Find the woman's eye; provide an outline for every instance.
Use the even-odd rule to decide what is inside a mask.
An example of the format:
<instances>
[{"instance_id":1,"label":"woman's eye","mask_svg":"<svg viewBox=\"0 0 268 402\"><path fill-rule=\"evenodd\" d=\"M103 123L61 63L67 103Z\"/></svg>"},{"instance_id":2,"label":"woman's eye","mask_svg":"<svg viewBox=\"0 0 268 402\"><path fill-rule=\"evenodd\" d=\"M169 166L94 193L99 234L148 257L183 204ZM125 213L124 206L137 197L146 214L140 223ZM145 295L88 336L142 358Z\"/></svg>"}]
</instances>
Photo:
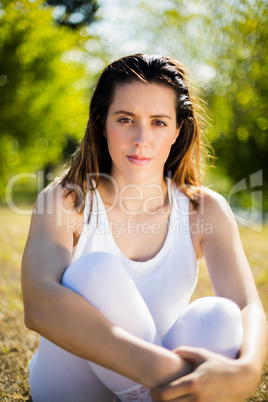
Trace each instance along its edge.
<instances>
[{"instance_id":1,"label":"woman's eye","mask_svg":"<svg viewBox=\"0 0 268 402\"><path fill-rule=\"evenodd\" d=\"M160 127L167 126L165 122L158 120L156 121L154 121L153 124Z\"/></svg>"},{"instance_id":2,"label":"woman's eye","mask_svg":"<svg viewBox=\"0 0 268 402\"><path fill-rule=\"evenodd\" d=\"M123 117L118 120L118 121L122 123L130 123L131 121L131 119L129 118Z\"/></svg>"}]
</instances>

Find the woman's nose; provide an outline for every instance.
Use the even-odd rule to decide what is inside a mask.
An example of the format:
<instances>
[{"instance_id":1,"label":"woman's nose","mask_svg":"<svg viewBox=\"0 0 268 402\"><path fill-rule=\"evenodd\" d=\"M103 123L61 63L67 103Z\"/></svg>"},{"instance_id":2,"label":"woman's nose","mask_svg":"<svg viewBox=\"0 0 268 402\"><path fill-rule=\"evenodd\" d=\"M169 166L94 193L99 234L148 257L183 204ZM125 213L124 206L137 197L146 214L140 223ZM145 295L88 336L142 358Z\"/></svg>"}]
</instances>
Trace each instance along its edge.
<instances>
[{"instance_id":1,"label":"woman's nose","mask_svg":"<svg viewBox=\"0 0 268 402\"><path fill-rule=\"evenodd\" d=\"M143 124L140 124L137 128L135 134L134 140L134 144L137 146L144 147L148 146L150 141L150 128Z\"/></svg>"}]
</instances>

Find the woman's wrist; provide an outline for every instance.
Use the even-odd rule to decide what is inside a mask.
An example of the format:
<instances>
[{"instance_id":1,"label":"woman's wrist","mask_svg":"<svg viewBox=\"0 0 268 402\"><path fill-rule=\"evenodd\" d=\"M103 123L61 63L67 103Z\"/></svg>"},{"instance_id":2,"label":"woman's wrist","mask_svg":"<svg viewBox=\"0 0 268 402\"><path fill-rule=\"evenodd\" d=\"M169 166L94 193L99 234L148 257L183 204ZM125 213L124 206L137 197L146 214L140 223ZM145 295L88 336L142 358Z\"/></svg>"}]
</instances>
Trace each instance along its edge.
<instances>
[{"instance_id":1,"label":"woman's wrist","mask_svg":"<svg viewBox=\"0 0 268 402\"><path fill-rule=\"evenodd\" d=\"M113 327L112 332L113 346L111 355L116 355L117 359L112 359L113 363L108 367L111 369L130 378L148 388L152 388L163 385L191 372L192 368L188 363L175 353L161 346L149 343L138 338L117 327Z\"/></svg>"},{"instance_id":2,"label":"woman's wrist","mask_svg":"<svg viewBox=\"0 0 268 402\"><path fill-rule=\"evenodd\" d=\"M145 385L148 388L152 388L164 385L192 372L192 366L175 353L163 348L159 349L155 354L153 358L154 362L150 365L148 374L149 374Z\"/></svg>"}]
</instances>

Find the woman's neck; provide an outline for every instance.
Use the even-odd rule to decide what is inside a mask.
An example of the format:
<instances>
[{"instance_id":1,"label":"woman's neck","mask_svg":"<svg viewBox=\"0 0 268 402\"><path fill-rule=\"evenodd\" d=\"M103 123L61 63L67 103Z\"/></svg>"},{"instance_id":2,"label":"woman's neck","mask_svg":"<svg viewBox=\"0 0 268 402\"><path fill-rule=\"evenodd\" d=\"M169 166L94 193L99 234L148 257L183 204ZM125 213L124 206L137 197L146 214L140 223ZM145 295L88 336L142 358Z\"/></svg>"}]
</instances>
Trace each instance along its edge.
<instances>
[{"instance_id":1,"label":"woman's neck","mask_svg":"<svg viewBox=\"0 0 268 402\"><path fill-rule=\"evenodd\" d=\"M114 205L122 211L122 212L139 215L144 214L151 214L156 213L169 204L168 192L166 179L162 177L162 181L155 182L151 181L139 183L133 183L125 182L113 179L106 179L101 181L99 189L104 202L109 205Z\"/></svg>"}]
</instances>

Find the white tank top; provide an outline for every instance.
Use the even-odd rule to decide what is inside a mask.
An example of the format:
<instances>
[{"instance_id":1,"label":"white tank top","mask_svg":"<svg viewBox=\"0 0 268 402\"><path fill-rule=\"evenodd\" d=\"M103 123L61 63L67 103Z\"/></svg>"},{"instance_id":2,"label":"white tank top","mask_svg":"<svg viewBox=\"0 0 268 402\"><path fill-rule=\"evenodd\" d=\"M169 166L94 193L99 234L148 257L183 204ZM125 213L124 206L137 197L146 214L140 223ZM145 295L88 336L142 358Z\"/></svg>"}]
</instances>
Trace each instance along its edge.
<instances>
[{"instance_id":1,"label":"white tank top","mask_svg":"<svg viewBox=\"0 0 268 402\"><path fill-rule=\"evenodd\" d=\"M118 258L134 281L146 304L155 322L160 338L164 335L188 305L196 285L198 272L198 264L191 238L189 219L189 200L167 177L169 199L171 204L171 209L168 232L164 244L159 252L152 258L144 262L134 261L125 256L117 246L113 237L104 205L97 189L92 199L88 194L84 211L84 226L78 242L74 251L73 262L87 253L103 251L110 253ZM88 222L91 199L93 204L89 224Z\"/></svg>"}]
</instances>

